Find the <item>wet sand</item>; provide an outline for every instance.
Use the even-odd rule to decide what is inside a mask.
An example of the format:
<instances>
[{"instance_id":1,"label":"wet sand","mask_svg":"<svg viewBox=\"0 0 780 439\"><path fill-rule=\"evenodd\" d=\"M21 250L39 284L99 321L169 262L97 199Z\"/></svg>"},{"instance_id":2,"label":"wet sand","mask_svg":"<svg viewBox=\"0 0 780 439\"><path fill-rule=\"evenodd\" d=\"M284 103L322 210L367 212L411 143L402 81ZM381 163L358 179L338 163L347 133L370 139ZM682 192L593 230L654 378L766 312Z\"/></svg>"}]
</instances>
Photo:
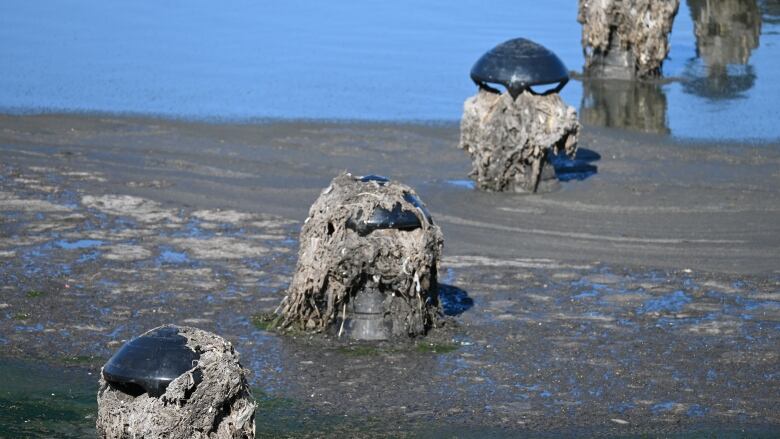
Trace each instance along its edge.
<instances>
[{"instance_id":1,"label":"wet sand","mask_svg":"<svg viewBox=\"0 0 780 439\"><path fill-rule=\"evenodd\" d=\"M287 398L325 416L377 420L379 435L391 420L401 433L452 426L465 432L491 427L499 435L520 432L614 434L707 431L730 428L769 433L780 428L780 357L780 151L779 144L677 143L669 138L586 127L580 146L597 174L563 183L561 191L533 196L482 193L464 187L470 167L466 154L457 149L458 126L290 121L252 124L208 124L119 117L47 115L0 117L0 265L3 279L0 303L0 341L5 357L42 358L55 365L78 359L94 370L125 340L159 323L176 322L214 331L233 341L254 375L252 384L268 395ZM298 228L312 202L333 176L345 169L356 174L385 174L416 187L445 234L442 296L453 323L427 338L398 346L360 346L321 337L284 337L265 331L252 316L274 310L295 266Z\"/></svg>"}]
</instances>

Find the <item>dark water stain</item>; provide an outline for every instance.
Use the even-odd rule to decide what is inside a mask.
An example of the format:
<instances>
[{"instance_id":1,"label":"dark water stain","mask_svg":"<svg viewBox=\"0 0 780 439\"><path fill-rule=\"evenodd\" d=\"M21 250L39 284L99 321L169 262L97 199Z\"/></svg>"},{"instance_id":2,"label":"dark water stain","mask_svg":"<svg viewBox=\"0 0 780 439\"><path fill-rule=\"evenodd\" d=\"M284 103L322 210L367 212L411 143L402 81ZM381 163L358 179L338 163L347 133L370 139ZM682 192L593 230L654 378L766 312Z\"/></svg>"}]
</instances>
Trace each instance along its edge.
<instances>
[{"instance_id":1,"label":"dark water stain","mask_svg":"<svg viewBox=\"0 0 780 439\"><path fill-rule=\"evenodd\" d=\"M564 154L555 155L551 155L553 164L557 178L561 181L582 181L594 175L598 172L598 167L592 163L600 160L600 155L594 151L580 147L573 158L566 157Z\"/></svg>"},{"instance_id":2,"label":"dark water stain","mask_svg":"<svg viewBox=\"0 0 780 439\"><path fill-rule=\"evenodd\" d=\"M439 300L445 315L454 316L461 314L474 306L474 301L468 295L466 291L451 285L443 284L439 284Z\"/></svg>"}]
</instances>

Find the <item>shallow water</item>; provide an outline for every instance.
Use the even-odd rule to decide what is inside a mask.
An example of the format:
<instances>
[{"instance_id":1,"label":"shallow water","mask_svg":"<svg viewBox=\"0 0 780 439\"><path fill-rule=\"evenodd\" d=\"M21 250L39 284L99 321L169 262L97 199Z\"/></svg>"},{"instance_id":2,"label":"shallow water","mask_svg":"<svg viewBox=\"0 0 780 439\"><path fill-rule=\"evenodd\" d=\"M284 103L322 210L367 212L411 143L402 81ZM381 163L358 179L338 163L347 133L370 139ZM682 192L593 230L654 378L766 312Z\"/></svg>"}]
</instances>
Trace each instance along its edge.
<instances>
[{"instance_id":1,"label":"shallow water","mask_svg":"<svg viewBox=\"0 0 780 439\"><path fill-rule=\"evenodd\" d=\"M75 365L68 367L54 367L44 363L0 358L0 376L4 376L5 382L0 392L0 437L43 437L76 438L95 437L96 402L98 369ZM258 406L256 426L258 438L287 437L315 437L324 435L335 437L344 434L359 432L367 437L386 436L389 427L371 419L355 419L321 414L305 404L294 400L270 395L254 388L253 392ZM408 425L401 430L407 434L416 427ZM425 429L437 429L433 425Z\"/></svg>"},{"instance_id":2,"label":"shallow water","mask_svg":"<svg viewBox=\"0 0 780 439\"><path fill-rule=\"evenodd\" d=\"M71 438L92 437L96 435L94 427L96 408L96 372L81 369L53 368L27 361L9 360L0 358L0 374L3 378L3 383L0 387L0 437L48 437Z\"/></svg>"},{"instance_id":3,"label":"shallow water","mask_svg":"<svg viewBox=\"0 0 780 439\"><path fill-rule=\"evenodd\" d=\"M55 367L42 363L0 358L0 375L6 378L6 383L0 391L0 437L39 437L78 438L95 437L96 396L98 370L81 366ZM455 427L425 420L417 421L400 420L390 426L386 420L367 417L334 416L323 413L303 402L268 394L259 389L252 389L258 408L256 414L256 438L303 437L401 437L431 438L444 437L475 438L502 438L524 433L500 428L483 428ZM748 430L718 430L717 437L739 438L773 437L770 430L752 428ZM679 434L667 435L667 437L710 437L715 431L701 430ZM671 410L675 402L658 404L654 409L660 412ZM557 437L552 434L535 434L534 437ZM582 434L594 433L584 429L577 431ZM704 409L695 407L695 413Z\"/></svg>"},{"instance_id":4,"label":"shallow water","mask_svg":"<svg viewBox=\"0 0 780 439\"><path fill-rule=\"evenodd\" d=\"M581 70L580 26L576 21L576 1L525 2L499 1L488 6L473 0L459 2L429 1L312 3L300 1L269 3L243 1L217 7L204 1L159 3L148 0L121 4L82 0L55 2L10 0L0 3L0 108L7 112L72 111L150 114L199 119L234 119L291 118L438 121L458 121L464 99L476 91L467 74L472 64L484 51L504 40L519 36L533 38L556 52L571 70ZM756 48L721 69L707 67L713 61L698 58L691 9L699 0L682 3L671 38L672 49L664 70L667 76L682 79L665 85L611 84L607 87L572 81L563 92L566 101L579 108L584 120L590 123L642 131L668 133L684 138L777 139L780 135L780 125L775 123L774 99L780 95L777 51L778 35L778 7L772 2L728 1L754 12L740 15L754 17L738 31L761 37ZM719 38L717 45L745 45L739 32L735 39Z\"/></svg>"},{"instance_id":5,"label":"shallow water","mask_svg":"<svg viewBox=\"0 0 780 439\"><path fill-rule=\"evenodd\" d=\"M579 210L554 210L553 197L493 197L454 185L459 169L443 174L444 182L417 182L449 239L441 266L440 299L444 313L459 323L406 345L349 344L334 338L284 336L268 331L260 317L275 310L294 271L300 221L270 215L276 201L242 189L235 176L258 166L245 153L271 164L288 201L305 211L312 195L293 192L301 178L329 178L332 168L288 170L278 158L299 152L297 135L318 139L325 149L345 139L377 138L386 143L371 146L379 151L410 142L427 164L435 155L446 170L452 148L421 133L442 130L434 126L376 126L377 136L335 125L287 124L273 135L271 124L232 127L247 139L262 138L269 146L246 148L223 136L201 148L203 157L162 161L222 126L155 122L154 129L129 124L133 142L121 141L123 129L115 121L88 132L71 116L60 133L52 126L35 127L65 145L70 154L29 155L50 145L38 147L20 137L9 145L0 168L0 238L0 270L7 281L0 289L0 356L45 360L54 367L29 367L0 360L0 377L12 377L0 385L0 437L87 437L94 424L96 374L99 366L129 338L165 322L194 325L227 337L241 354L260 404L257 423L260 437L304 436L478 437L638 435L728 437L721 428L745 429L734 437L772 436L778 424L777 360L780 313L779 281L773 235L691 234L674 208L647 219L644 205L566 203ZM763 275L709 273L701 269L698 253L725 254L745 267L766 264ZM682 235L644 235L588 211L613 211L647 231L664 217L677 217L673 225ZM155 175L143 174L121 155L110 161L98 133L109 132L121 153L133 156L143 149ZM726 206L732 213L742 208L755 230L773 231L774 217L745 203ZM128 195L140 178L160 182L165 203L142 194ZM778 152L748 145L729 155L731 162L764 150L764 159L776 164ZM539 248L533 235L516 232L529 216L542 219L536 229L549 243ZM219 189L219 198L200 192L193 199L175 190L197 188L199 180ZM621 264L637 253L642 263L629 268L595 261L599 250ZM586 240L572 249L588 258L568 263L555 256L572 254L562 242ZM568 226L574 216L589 224L605 223L609 232ZM512 209L511 228L477 220L503 221L500 208ZM66 133L78 131L95 143L81 148ZM606 142L592 141L601 145L599 166L614 156ZM658 155L658 149L643 144L625 153ZM693 229L721 230L699 216ZM717 148L707 148L700 164L717 160ZM332 159L309 148L302 152L328 164ZM368 150L359 157L378 164L384 160ZM715 235L736 240L708 243L699 238ZM716 187L718 199L732 197L730 188ZM764 242L768 247L740 244L742 237ZM597 154L583 150L574 161L595 159ZM251 176L246 188L270 187ZM174 125L205 129L191 136ZM471 246L466 241L480 227L486 227ZM671 269L649 268L658 265L658 252ZM399 167L405 175L423 175L414 169ZM555 248L549 259L536 249ZM745 164L741 170L752 175L756 165ZM351 150L339 149L339 157L352 157ZM472 229L453 227L460 218ZM234 211L224 200L240 200ZM697 147L691 145L678 153L691 154ZM499 237L495 246L484 236ZM541 221L562 229L543 228Z\"/></svg>"}]
</instances>

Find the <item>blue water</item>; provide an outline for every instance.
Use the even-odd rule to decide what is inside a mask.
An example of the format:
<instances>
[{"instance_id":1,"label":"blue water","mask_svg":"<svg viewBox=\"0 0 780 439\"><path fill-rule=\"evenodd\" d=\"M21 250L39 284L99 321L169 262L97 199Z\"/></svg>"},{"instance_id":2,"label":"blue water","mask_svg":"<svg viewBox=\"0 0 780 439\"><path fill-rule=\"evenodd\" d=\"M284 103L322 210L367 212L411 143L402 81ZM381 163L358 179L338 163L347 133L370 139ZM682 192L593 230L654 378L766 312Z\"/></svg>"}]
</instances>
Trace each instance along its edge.
<instances>
[{"instance_id":1,"label":"blue water","mask_svg":"<svg viewBox=\"0 0 780 439\"><path fill-rule=\"evenodd\" d=\"M693 300L683 292L678 290L668 295L648 300L644 304L637 312L639 313L658 312L680 312L686 304L690 303Z\"/></svg>"},{"instance_id":2,"label":"blue water","mask_svg":"<svg viewBox=\"0 0 780 439\"><path fill-rule=\"evenodd\" d=\"M178 252L171 250L161 250L159 257L157 258L157 262L161 264L181 264L189 262L189 259L186 253L182 252Z\"/></svg>"},{"instance_id":3,"label":"blue water","mask_svg":"<svg viewBox=\"0 0 780 439\"><path fill-rule=\"evenodd\" d=\"M446 183L460 188L469 189L474 189L476 188L476 184L471 180L459 179L455 180L447 180Z\"/></svg>"},{"instance_id":4,"label":"blue water","mask_svg":"<svg viewBox=\"0 0 780 439\"><path fill-rule=\"evenodd\" d=\"M59 240L54 243L59 247L67 250L78 249L82 249L96 247L103 245L103 241L99 240L85 239L70 242L66 240Z\"/></svg>"},{"instance_id":5,"label":"blue water","mask_svg":"<svg viewBox=\"0 0 780 439\"><path fill-rule=\"evenodd\" d=\"M524 36L542 43L558 54L570 70L581 70L580 26L576 21L576 0L555 0L544 2L498 0L489 4L479 1L412 1L258 2L242 0L220 5L202 0L110 2L91 0L5 0L0 3L0 111L28 113L50 111L128 113L214 120L285 118L416 121L457 121L465 98L476 91L468 76L471 65L484 51L509 38ZM680 137L780 139L780 124L775 123L775 98L780 95L778 65L778 24L764 20L760 45L751 55L748 68L756 76L750 88L728 98L700 97L677 82L660 87L667 103L664 131ZM667 76L690 76L696 57L692 19L684 1L675 22L670 59L665 66ZM562 93L566 101L578 108L583 104L581 83L573 80Z\"/></svg>"}]
</instances>

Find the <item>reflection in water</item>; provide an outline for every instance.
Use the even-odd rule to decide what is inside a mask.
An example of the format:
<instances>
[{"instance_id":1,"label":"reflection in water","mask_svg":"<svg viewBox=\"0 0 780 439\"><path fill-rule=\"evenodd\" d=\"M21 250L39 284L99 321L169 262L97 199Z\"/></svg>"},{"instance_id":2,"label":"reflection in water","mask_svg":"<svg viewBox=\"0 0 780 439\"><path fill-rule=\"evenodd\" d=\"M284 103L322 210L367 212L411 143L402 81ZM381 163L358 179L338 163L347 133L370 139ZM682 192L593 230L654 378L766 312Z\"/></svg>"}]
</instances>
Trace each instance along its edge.
<instances>
[{"instance_id":1,"label":"reflection in water","mask_svg":"<svg viewBox=\"0 0 780 439\"><path fill-rule=\"evenodd\" d=\"M761 16L755 0L687 0L694 23L694 31L696 38L697 54L709 65L746 64L750 57L752 50L758 47L761 30Z\"/></svg>"},{"instance_id":2,"label":"reflection in water","mask_svg":"<svg viewBox=\"0 0 780 439\"><path fill-rule=\"evenodd\" d=\"M620 81L598 80L591 79L583 81L583 93L580 111L582 121L589 124L615 128L635 130L651 133L669 134L670 130L667 125L666 111L667 107L667 99L659 84L633 81Z\"/></svg>"},{"instance_id":3,"label":"reflection in water","mask_svg":"<svg viewBox=\"0 0 780 439\"><path fill-rule=\"evenodd\" d=\"M712 99L732 99L744 96L744 93L753 87L756 79L753 67L749 65L704 65L696 59L691 59L686 66L685 73L686 79L682 84L684 92Z\"/></svg>"},{"instance_id":4,"label":"reflection in water","mask_svg":"<svg viewBox=\"0 0 780 439\"><path fill-rule=\"evenodd\" d=\"M683 87L686 92L713 99L726 99L739 97L746 91L753 87L756 78L752 66L748 65L752 51L758 47L761 30L761 15L756 0L687 0L694 24L698 60L692 60L686 65L685 74L687 80Z\"/></svg>"},{"instance_id":5,"label":"reflection in water","mask_svg":"<svg viewBox=\"0 0 780 439\"><path fill-rule=\"evenodd\" d=\"M763 22L770 24L780 24L780 0L763 0L760 5L763 16Z\"/></svg>"}]
</instances>

